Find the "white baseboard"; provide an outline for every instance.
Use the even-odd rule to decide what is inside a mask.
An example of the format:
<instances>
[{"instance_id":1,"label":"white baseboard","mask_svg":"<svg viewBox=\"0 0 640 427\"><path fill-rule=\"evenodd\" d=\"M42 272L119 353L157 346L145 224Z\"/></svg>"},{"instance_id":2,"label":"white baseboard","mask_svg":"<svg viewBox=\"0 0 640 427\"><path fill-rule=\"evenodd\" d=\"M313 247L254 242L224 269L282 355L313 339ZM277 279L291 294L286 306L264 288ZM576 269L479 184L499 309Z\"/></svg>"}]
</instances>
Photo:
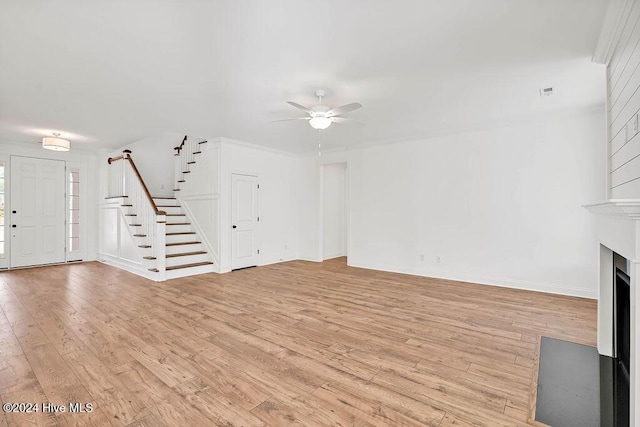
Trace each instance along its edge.
<instances>
[{"instance_id":1,"label":"white baseboard","mask_svg":"<svg viewBox=\"0 0 640 427\"><path fill-rule=\"evenodd\" d=\"M365 263L353 263L348 260L348 266L395 273L408 274L417 276L448 280L483 285L487 285L507 288L524 290L570 296L592 299L598 299L598 292L596 289L592 290L562 286L555 284L490 277L460 273L452 273L413 271L411 269L403 270L397 268L368 265Z\"/></svg>"}]
</instances>

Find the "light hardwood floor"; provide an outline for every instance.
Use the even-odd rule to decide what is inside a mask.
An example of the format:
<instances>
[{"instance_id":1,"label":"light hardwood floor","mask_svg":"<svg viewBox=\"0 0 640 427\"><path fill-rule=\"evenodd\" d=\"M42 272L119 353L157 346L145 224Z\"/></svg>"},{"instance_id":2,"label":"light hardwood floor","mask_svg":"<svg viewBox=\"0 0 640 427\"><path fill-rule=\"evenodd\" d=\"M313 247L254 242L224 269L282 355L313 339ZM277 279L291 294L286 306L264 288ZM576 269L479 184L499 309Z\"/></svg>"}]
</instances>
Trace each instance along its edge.
<instances>
[{"instance_id":1,"label":"light hardwood floor","mask_svg":"<svg viewBox=\"0 0 640 427\"><path fill-rule=\"evenodd\" d=\"M596 335L596 301L410 276L347 267L344 258L320 264L298 261L238 271L222 275L211 274L156 283L96 262L0 272L0 397L3 402L94 403L93 413L0 414L0 426L10 425L251 426L255 425L346 426L357 425L428 426L475 425L498 426L526 425L531 388L541 334L594 346Z\"/></svg>"}]
</instances>

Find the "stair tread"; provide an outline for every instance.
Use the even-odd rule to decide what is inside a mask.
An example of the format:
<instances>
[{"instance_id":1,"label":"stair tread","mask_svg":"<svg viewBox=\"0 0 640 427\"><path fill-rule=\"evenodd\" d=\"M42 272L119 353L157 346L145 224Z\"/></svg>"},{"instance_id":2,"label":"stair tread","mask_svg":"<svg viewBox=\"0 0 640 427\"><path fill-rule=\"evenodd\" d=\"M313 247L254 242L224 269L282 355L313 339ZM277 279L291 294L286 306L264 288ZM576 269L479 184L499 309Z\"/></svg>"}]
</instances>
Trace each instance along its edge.
<instances>
[{"instance_id":1,"label":"stair tread","mask_svg":"<svg viewBox=\"0 0 640 427\"><path fill-rule=\"evenodd\" d=\"M213 265L213 262L212 262L206 261L208 262L203 262L187 264L168 267L166 267L166 271L186 268L195 267L209 265Z\"/></svg>"},{"instance_id":2,"label":"stair tread","mask_svg":"<svg viewBox=\"0 0 640 427\"><path fill-rule=\"evenodd\" d=\"M137 226L135 227L139 226L142 226L142 224L128 224L131 226Z\"/></svg>"},{"instance_id":3,"label":"stair tread","mask_svg":"<svg viewBox=\"0 0 640 427\"><path fill-rule=\"evenodd\" d=\"M140 245L137 247L142 248L151 248L151 246L149 245Z\"/></svg>"},{"instance_id":4,"label":"stair tread","mask_svg":"<svg viewBox=\"0 0 640 427\"><path fill-rule=\"evenodd\" d=\"M175 197L161 196L154 196L151 198L155 199L170 200L175 200Z\"/></svg>"},{"instance_id":5,"label":"stair tread","mask_svg":"<svg viewBox=\"0 0 640 427\"><path fill-rule=\"evenodd\" d=\"M179 180L176 182L181 183L187 182L184 180Z\"/></svg>"},{"instance_id":6,"label":"stair tread","mask_svg":"<svg viewBox=\"0 0 640 427\"><path fill-rule=\"evenodd\" d=\"M179 187L178 189L173 189L173 191L180 191Z\"/></svg>"},{"instance_id":7,"label":"stair tread","mask_svg":"<svg viewBox=\"0 0 640 427\"><path fill-rule=\"evenodd\" d=\"M186 174L184 173L189 173L192 171L184 171L181 173Z\"/></svg>"},{"instance_id":8,"label":"stair tread","mask_svg":"<svg viewBox=\"0 0 640 427\"><path fill-rule=\"evenodd\" d=\"M166 216L186 216L186 214L182 214L183 213L179 214L166 214Z\"/></svg>"},{"instance_id":9,"label":"stair tread","mask_svg":"<svg viewBox=\"0 0 640 427\"><path fill-rule=\"evenodd\" d=\"M209 142L205 140L206 141L202 141L198 142L198 144L202 144L207 143Z\"/></svg>"},{"instance_id":10,"label":"stair tread","mask_svg":"<svg viewBox=\"0 0 640 427\"><path fill-rule=\"evenodd\" d=\"M196 234L195 232L191 231L189 232L171 232L165 234L168 236L181 235Z\"/></svg>"},{"instance_id":11,"label":"stair tread","mask_svg":"<svg viewBox=\"0 0 640 427\"><path fill-rule=\"evenodd\" d=\"M197 162L193 161L189 161L191 162L187 162L187 164L194 164Z\"/></svg>"},{"instance_id":12,"label":"stair tread","mask_svg":"<svg viewBox=\"0 0 640 427\"><path fill-rule=\"evenodd\" d=\"M192 223L184 222L179 222L175 223L165 223L168 225L189 225Z\"/></svg>"},{"instance_id":13,"label":"stair tread","mask_svg":"<svg viewBox=\"0 0 640 427\"><path fill-rule=\"evenodd\" d=\"M121 196L109 196L104 198L107 199L111 199L122 198L126 198L129 196L123 195Z\"/></svg>"},{"instance_id":14,"label":"stair tread","mask_svg":"<svg viewBox=\"0 0 640 427\"><path fill-rule=\"evenodd\" d=\"M201 242L199 241L191 241L189 242L169 243L166 244L166 246L173 246L186 245L197 244L201 244Z\"/></svg>"},{"instance_id":15,"label":"stair tread","mask_svg":"<svg viewBox=\"0 0 640 427\"><path fill-rule=\"evenodd\" d=\"M125 216L137 216L137 214L125 214Z\"/></svg>"},{"instance_id":16,"label":"stair tread","mask_svg":"<svg viewBox=\"0 0 640 427\"><path fill-rule=\"evenodd\" d=\"M170 207L175 207L179 208L182 206L178 205L157 205L158 208L163 207L163 208Z\"/></svg>"},{"instance_id":17,"label":"stair tread","mask_svg":"<svg viewBox=\"0 0 640 427\"><path fill-rule=\"evenodd\" d=\"M154 260L157 258L153 256L146 256L144 257L143 258L143 259L150 260Z\"/></svg>"},{"instance_id":18,"label":"stair tread","mask_svg":"<svg viewBox=\"0 0 640 427\"><path fill-rule=\"evenodd\" d=\"M158 272L160 271L156 268L150 268L149 271L154 272Z\"/></svg>"},{"instance_id":19,"label":"stair tread","mask_svg":"<svg viewBox=\"0 0 640 427\"><path fill-rule=\"evenodd\" d=\"M121 207L131 207L134 205L130 204L122 204Z\"/></svg>"},{"instance_id":20,"label":"stair tread","mask_svg":"<svg viewBox=\"0 0 640 427\"><path fill-rule=\"evenodd\" d=\"M171 258L185 256L198 255L207 254L207 252L203 251L196 251L192 252L188 252L173 254L168 254L167 253L166 258Z\"/></svg>"},{"instance_id":21,"label":"stair tread","mask_svg":"<svg viewBox=\"0 0 640 427\"><path fill-rule=\"evenodd\" d=\"M146 237L146 234L135 234L132 236L137 237Z\"/></svg>"},{"instance_id":22,"label":"stair tread","mask_svg":"<svg viewBox=\"0 0 640 427\"><path fill-rule=\"evenodd\" d=\"M203 152L199 151L195 151L197 152L193 152L193 154L200 154Z\"/></svg>"}]
</instances>

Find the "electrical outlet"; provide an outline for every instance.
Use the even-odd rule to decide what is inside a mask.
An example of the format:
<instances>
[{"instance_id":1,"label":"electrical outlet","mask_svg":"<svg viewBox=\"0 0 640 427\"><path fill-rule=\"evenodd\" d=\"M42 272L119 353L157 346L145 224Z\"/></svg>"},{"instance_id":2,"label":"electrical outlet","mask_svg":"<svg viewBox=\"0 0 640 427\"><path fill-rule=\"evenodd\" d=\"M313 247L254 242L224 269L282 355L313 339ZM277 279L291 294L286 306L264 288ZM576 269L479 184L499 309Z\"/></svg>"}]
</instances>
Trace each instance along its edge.
<instances>
[{"instance_id":1,"label":"electrical outlet","mask_svg":"<svg viewBox=\"0 0 640 427\"><path fill-rule=\"evenodd\" d=\"M441 256L436 256L435 259L437 263L442 263L442 259Z\"/></svg>"},{"instance_id":2,"label":"electrical outlet","mask_svg":"<svg viewBox=\"0 0 640 427\"><path fill-rule=\"evenodd\" d=\"M422 263L425 259L425 258L424 254L420 254L419 259Z\"/></svg>"}]
</instances>

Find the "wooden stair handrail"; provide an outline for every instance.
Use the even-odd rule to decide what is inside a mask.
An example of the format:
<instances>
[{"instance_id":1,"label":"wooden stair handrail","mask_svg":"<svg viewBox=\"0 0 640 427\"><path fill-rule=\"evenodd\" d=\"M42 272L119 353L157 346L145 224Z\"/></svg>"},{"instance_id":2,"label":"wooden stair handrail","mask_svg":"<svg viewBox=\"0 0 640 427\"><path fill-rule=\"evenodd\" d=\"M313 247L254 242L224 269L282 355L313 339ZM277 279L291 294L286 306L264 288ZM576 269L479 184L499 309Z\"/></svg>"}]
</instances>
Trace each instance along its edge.
<instances>
[{"instance_id":1,"label":"wooden stair handrail","mask_svg":"<svg viewBox=\"0 0 640 427\"><path fill-rule=\"evenodd\" d=\"M124 150L122 155L113 158L109 157L107 161L109 165L110 164L115 161L122 160L128 160L144 191L148 199L156 214L157 215L166 215L166 211L159 210L154 201L133 160L130 155L131 151L129 150Z\"/></svg>"},{"instance_id":2,"label":"wooden stair handrail","mask_svg":"<svg viewBox=\"0 0 640 427\"><path fill-rule=\"evenodd\" d=\"M177 150L178 155L181 151L187 139L187 135L185 135L180 145L179 146L174 148L174 150Z\"/></svg>"}]
</instances>

